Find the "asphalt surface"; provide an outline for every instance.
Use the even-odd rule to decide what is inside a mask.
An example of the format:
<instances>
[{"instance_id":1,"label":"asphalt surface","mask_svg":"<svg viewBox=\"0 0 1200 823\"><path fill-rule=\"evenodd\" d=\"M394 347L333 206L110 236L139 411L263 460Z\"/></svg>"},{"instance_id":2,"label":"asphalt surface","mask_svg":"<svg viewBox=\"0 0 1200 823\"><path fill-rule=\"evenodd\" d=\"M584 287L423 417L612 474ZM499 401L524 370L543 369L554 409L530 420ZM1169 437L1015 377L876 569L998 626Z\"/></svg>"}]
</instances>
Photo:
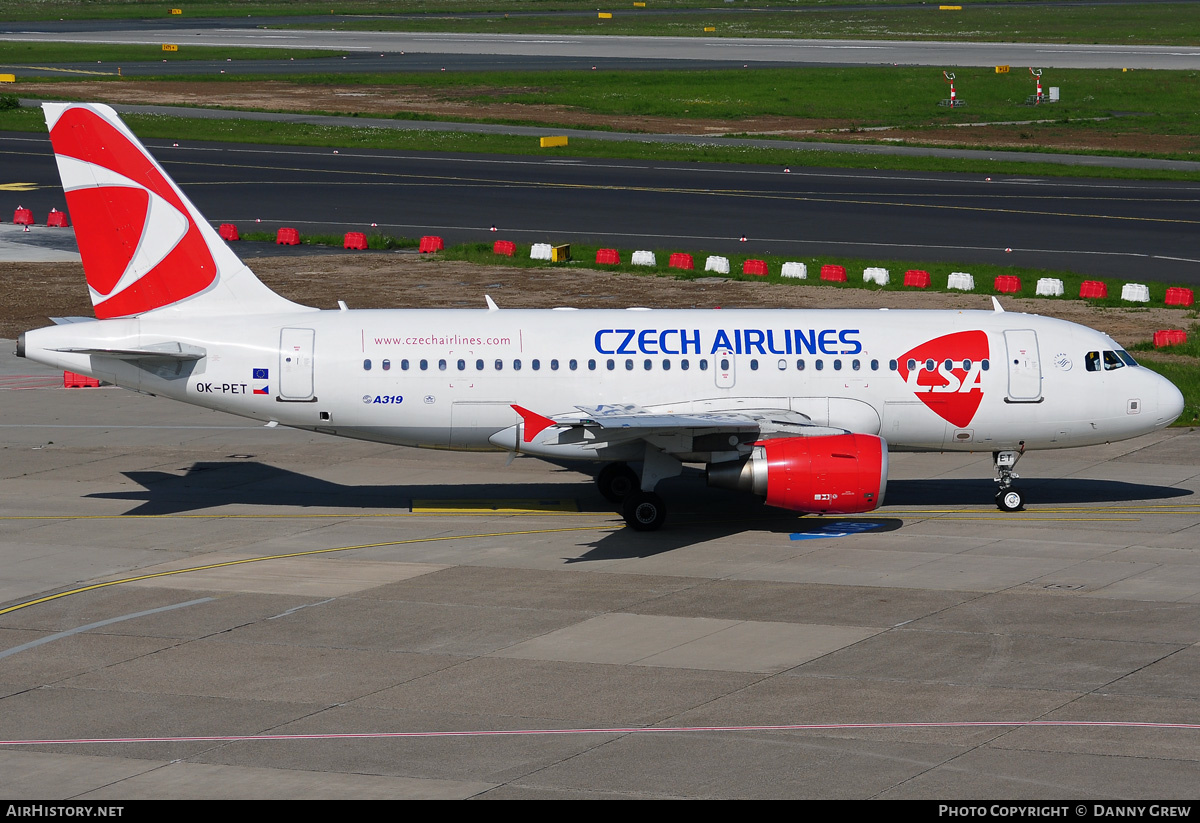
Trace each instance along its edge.
<instances>
[{"instance_id":1,"label":"asphalt surface","mask_svg":"<svg viewBox=\"0 0 1200 823\"><path fill-rule=\"evenodd\" d=\"M993 508L990 455L894 454L886 505L868 517L817 518L770 511L739 495L709 490L693 474L664 485L674 514L664 530L648 535L625 530L586 476L526 458L407 450L276 429L118 389L62 389L58 374L13 357L0 342L0 704L0 794L11 801L225 798L885 798L1050 800L1193 799L1200 774L1196 686L1200 672L1199 435L1178 429L1102 448L1026 454L1020 465L1030 510L1005 516Z\"/></svg>"},{"instance_id":2,"label":"asphalt surface","mask_svg":"<svg viewBox=\"0 0 1200 823\"><path fill-rule=\"evenodd\" d=\"M413 237L436 233L450 242L490 242L498 237L527 242L590 242L625 248L812 256L816 255L1005 264L1074 271L1094 275L1200 285L1200 256L1196 228L1200 220L1200 185L1161 182L1073 180L901 172L731 166L602 160L351 150L168 142L151 140L150 149L211 222L233 222L242 230L271 231L288 224L308 233L343 233L354 229ZM1 215L22 204L40 214L65 206L47 138L35 135L0 134Z\"/></svg>"},{"instance_id":3,"label":"asphalt surface","mask_svg":"<svg viewBox=\"0 0 1200 823\"><path fill-rule=\"evenodd\" d=\"M0 32L2 41L107 44L175 44L183 47L194 46L319 49L353 52L396 52L447 55L502 55L541 59L638 60L763 63L795 65L919 65L940 67L1014 65L1054 68L1197 70L1200 66L1200 47L1179 46L1042 44L903 41L803 40L756 38L527 35L334 31L165 26L61 32L20 30Z\"/></svg>"}]
</instances>

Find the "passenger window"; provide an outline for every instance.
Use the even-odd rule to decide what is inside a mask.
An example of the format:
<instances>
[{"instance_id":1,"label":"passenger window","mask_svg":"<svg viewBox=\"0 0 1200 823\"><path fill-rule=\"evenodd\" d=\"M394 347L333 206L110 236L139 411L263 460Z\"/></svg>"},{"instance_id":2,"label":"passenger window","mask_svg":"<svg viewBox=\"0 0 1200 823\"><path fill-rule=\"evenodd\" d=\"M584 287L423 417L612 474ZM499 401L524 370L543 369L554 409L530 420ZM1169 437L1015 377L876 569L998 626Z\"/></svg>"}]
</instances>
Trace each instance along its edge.
<instances>
[{"instance_id":1,"label":"passenger window","mask_svg":"<svg viewBox=\"0 0 1200 823\"><path fill-rule=\"evenodd\" d=\"M889 361L889 370L894 371L898 371L898 361L894 359Z\"/></svg>"},{"instance_id":2,"label":"passenger window","mask_svg":"<svg viewBox=\"0 0 1200 823\"><path fill-rule=\"evenodd\" d=\"M835 359L833 362L833 367L835 371L840 371L842 368L842 361L839 359Z\"/></svg>"},{"instance_id":3,"label":"passenger window","mask_svg":"<svg viewBox=\"0 0 1200 823\"><path fill-rule=\"evenodd\" d=\"M550 362L550 366L551 370L556 371L559 369L559 361L556 359L552 359Z\"/></svg>"},{"instance_id":4,"label":"passenger window","mask_svg":"<svg viewBox=\"0 0 1200 823\"><path fill-rule=\"evenodd\" d=\"M851 366L854 371L860 370L861 366L860 360L856 359L851 362Z\"/></svg>"},{"instance_id":5,"label":"passenger window","mask_svg":"<svg viewBox=\"0 0 1200 823\"><path fill-rule=\"evenodd\" d=\"M578 364L577 360L571 359L568 364L570 370L577 370Z\"/></svg>"},{"instance_id":6,"label":"passenger window","mask_svg":"<svg viewBox=\"0 0 1200 823\"><path fill-rule=\"evenodd\" d=\"M907 362L907 368L910 372L916 369L916 361L913 359L909 359Z\"/></svg>"},{"instance_id":7,"label":"passenger window","mask_svg":"<svg viewBox=\"0 0 1200 823\"><path fill-rule=\"evenodd\" d=\"M445 371L447 367L447 360L441 359L438 364L439 370Z\"/></svg>"},{"instance_id":8,"label":"passenger window","mask_svg":"<svg viewBox=\"0 0 1200 823\"><path fill-rule=\"evenodd\" d=\"M424 371L428 369L428 360L422 359L419 363L420 370Z\"/></svg>"},{"instance_id":9,"label":"passenger window","mask_svg":"<svg viewBox=\"0 0 1200 823\"><path fill-rule=\"evenodd\" d=\"M485 362L481 359L477 359L476 362L476 367L475 365L477 371L482 371L485 366Z\"/></svg>"},{"instance_id":10,"label":"passenger window","mask_svg":"<svg viewBox=\"0 0 1200 823\"><path fill-rule=\"evenodd\" d=\"M981 362L981 371L988 371L990 367L990 361L987 359L983 359Z\"/></svg>"},{"instance_id":11,"label":"passenger window","mask_svg":"<svg viewBox=\"0 0 1200 823\"><path fill-rule=\"evenodd\" d=\"M787 362L783 359L778 359L777 366L780 371L783 371L787 369Z\"/></svg>"},{"instance_id":12,"label":"passenger window","mask_svg":"<svg viewBox=\"0 0 1200 823\"><path fill-rule=\"evenodd\" d=\"M517 371L521 370L521 360L515 359L513 362L513 369Z\"/></svg>"},{"instance_id":13,"label":"passenger window","mask_svg":"<svg viewBox=\"0 0 1200 823\"><path fill-rule=\"evenodd\" d=\"M588 370L596 370L597 366L596 360L592 359L588 359Z\"/></svg>"},{"instance_id":14,"label":"passenger window","mask_svg":"<svg viewBox=\"0 0 1200 823\"><path fill-rule=\"evenodd\" d=\"M686 359L682 360L680 365L681 369L687 371L690 367L690 361Z\"/></svg>"},{"instance_id":15,"label":"passenger window","mask_svg":"<svg viewBox=\"0 0 1200 823\"><path fill-rule=\"evenodd\" d=\"M752 371L757 371L759 366L758 359L751 359L750 363L750 367Z\"/></svg>"},{"instance_id":16,"label":"passenger window","mask_svg":"<svg viewBox=\"0 0 1200 823\"><path fill-rule=\"evenodd\" d=\"M409 370L409 361L406 359L401 359L401 369L405 371Z\"/></svg>"},{"instance_id":17,"label":"passenger window","mask_svg":"<svg viewBox=\"0 0 1200 823\"><path fill-rule=\"evenodd\" d=\"M662 362L662 367L664 371L669 370L671 366L671 360L664 358Z\"/></svg>"},{"instance_id":18,"label":"passenger window","mask_svg":"<svg viewBox=\"0 0 1200 823\"><path fill-rule=\"evenodd\" d=\"M625 366L626 370L633 370L634 366L634 361L631 359L627 359L625 362Z\"/></svg>"},{"instance_id":19,"label":"passenger window","mask_svg":"<svg viewBox=\"0 0 1200 823\"><path fill-rule=\"evenodd\" d=\"M381 364L384 371L390 370L391 366L391 361L388 359L384 359Z\"/></svg>"},{"instance_id":20,"label":"passenger window","mask_svg":"<svg viewBox=\"0 0 1200 823\"><path fill-rule=\"evenodd\" d=\"M823 360L817 358L814 362L814 368L819 371L823 370Z\"/></svg>"},{"instance_id":21,"label":"passenger window","mask_svg":"<svg viewBox=\"0 0 1200 823\"><path fill-rule=\"evenodd\" d=\"M644 359L644 370L649 371L652 367L652 361L649 359Z\"/></svg>"},{"instance_id":22,"label":"passenger window","mask_svg":"<svg viewBox=\"0 0 1200 823\"><path fill-rule=\"evenodd\" d=\"M611 359L606 360L606 368L611 371L615 369L615 360Z\"/></svg>"},{"instance_id":23,"label":"passenger window","mask_svg":"<svg viewBox=\"0 0 1200 823\"><path fill-rule=\"evenodd\" d=\"M372 367L372 361L369 359L365 359L363 362L363 369L369 371Z\"/></svg>"},{"instance_id":24,"label":"passenger window","mask_svg":"<svg viewBox=\"0 0 1200 823\"><path fill-rule=\"evenodd\" d=\"M799 358L796 362L796 367L798 371L804 371L806 366L805 360Z\"/></svg>"},{"instance_id":25,"label":"passenger window","mask_svg":"<svg viewBox=\"0 0 1200 823\"><path fill-rule=\"evenodd\" d=\"M535 371L540 370L540 360L534 358L531 362L531 369Z\"/></svg>"},{"instance_id":26,"label":"passenger window","mask_svg":"<svg viewBox=\"0 0 1200 823\"><path fill-rule=\"evenodd\" d=\"M702 371L706 371L708 367L707 359L702 358L698 362L698 368Z\"/></svg>"},{"instance_id":27,"label":"passenger window","mask_svg":"<svg viewBox=\"0 0 1200 823\"><path fill-rule=\"evenodd\" d=\"M503 367L503 361L500 359L496 359L494 363L494 367L496 371L502 371Z\"/></svg>"},{"instance_id":28,"label":"passenger window","mask_svg":"<svg viewBox=\"0 0 1200 823\"><path fill-rule=\"evenodd\" d=\"M467 366L465 359L459 359L457 362L457 367L459 371L465 371Z\"/></svg>"}]
</instances>

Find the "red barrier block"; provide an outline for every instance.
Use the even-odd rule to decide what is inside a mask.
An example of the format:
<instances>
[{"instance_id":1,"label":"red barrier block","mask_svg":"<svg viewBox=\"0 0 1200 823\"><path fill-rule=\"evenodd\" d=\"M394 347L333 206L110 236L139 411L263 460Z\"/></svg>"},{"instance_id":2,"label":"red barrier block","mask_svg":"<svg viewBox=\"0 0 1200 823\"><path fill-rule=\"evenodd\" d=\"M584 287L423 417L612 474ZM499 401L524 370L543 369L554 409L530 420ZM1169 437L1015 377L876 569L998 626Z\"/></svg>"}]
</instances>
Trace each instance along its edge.
<instances>
[{"instance_id":1,"label":"red barrier block","mask_svg":"<svg viewBox=\"0 0 1200 823\"><path fill-rule=\"evenodd\" d=\"M904 276L904 286L923 289L928 288L931 284L931 276L926 270L907 270Z\"/></svg>"},{"instance_id":2,"label":"red barrier block","mask_svg":"<svg viewBox=\"0 0 1200 823\"><path fill-rule=\"evenodd\" d=\"M276 244L289 245L296 245L300 244L300 238L298 230L294 228L284 227L277 230Z\"/></svg>"},{"instance_id":3,"label":"red barrier block","mask_svg":"<svg viewBox=\"0 0 1200 823\"><path fill-rule=\"evenodd\" d=\"M1084 280L1081 285L1080 292L1080 298L1105 298L1108 296L1106 284L1100 281Z\"/></svg>"},{"instance_id":4,"label":"red barrier block","mask_svg":"<svg viewBox=\"0 0 1200 823\"><path fill-rule=\"evenodd\" d=\"M63 382L64 388L99 387L100 381L96 378L90 377L67 371L64 371Z\"/></svg>"},{"instance_id":5,"label":"red barrier block","mask_svg":"<svg viewBox=\"0 0 1200 823\"><path fill-rule=\"evenodd\" d=\"M994 281L994 291L1001 293L1020 293L1022 286L1019 277L1010 275L1002 275L996 277Z\"/></svg>"},{"instance_id":6,"label":"red barrier block","mask_svg":"<svg viewBox=\"0 0 1200 823\"><path fill-rule=\"evenodd\" d=\"M514 257L516 248L514 241L498 240L494 242L493 250L494 254Z\"/></svg>"},{"instance_id":7,"label":"red barrier block","mask_svg":"<svg viewBox=\"0 0 1200 823\"><path fill-rule=\"evenodd\" d=\"M420 253L431 253L444 250L444 244L443 239L439 236L424 236L420 239L419 250Z\"/></svg>"},{"instance_id":8,"label":"red barrier block","mask_svg":"<svg viewBox=\"0 0 1200 823\"><path fill-rule=\"evenodd\" d=\"M767 265L765 261L757 259L747 259L743 265L743 274L757 276L768 276Z\"/></svg>"},{"instance_id":9,"label":"red barrier block","mask_svg":"<svg viewBox=\"0 0 1200 823\"><path fill-rule=\"evenodd\" d=\"M614 249L598 249L596 256L596 263L606 265L619 265L621 262L619 252Z\"/></svg>"},{"instance_id":10,"label":"red barrier block","mask_svg":"<svg viewBox=\"0 0 1200 823\"><path fill-rule=\"evenodd\" d=\"M1165 301L1166 305L1174 305L1189 306L1193 305L1194 299L1192 289L1180 287L1169 287L1166 292L1166 296Z\"/></svg>"},{"instance_id":11,"label":"red barrier block","mask_svg":"<svg viewBox=\"0 0 1200 823\"><path fill-rule=\"evenodd\" d=\"M69 227L69 222L66 213L53 208L47 217L47 227Z\"/></svg>"},{"instance_id":12,"label":"red barrier block","mask_svg":"<svg viewBox=\"0 0 1200 823\"><path fill-rule=\"evenodd\" d=\"M19 206L14 212L13 223L19 225L33 225L34 222L31 210L27 208Z\"/></svg>"},{"instance_id":13,"label":"red barrier block","mask_svg":"<svg viewBox=\"0 0 1200 823\"><path fill-rule=\"evenodd\" d=\"M1153 343L1156 348L1160 348L1184 344L1187 340L1186 330L1157 330L1153 336Z\"/></svg>"},{"instance_id":14,"label":"red barrier block","mask_svg":"<svg viewBox=\"0 0 1200 823\"><path fill-rule=\"evenodd\" d=\"M687 253L672 253L670 256L668 266L670 268L686 270L695 270L694 261L692 255Z\"/></svg>"},{"instance_id":15,"label":"red barrier block","mask_svg":"<svg viewBox=\"0 0 1200 823\"><path fill-rule=\"evenodd\" d=\"M838 265L826 264L821 267L820 276L821 280L836 282L847 282L846 270L844 266Z\"/></svg>"},{"instance_id":16,"label":"red barrier block","mask_svg":"<svg viewBox=\"0 0 1200 823\"><path fill-rule=\"evenodd\" d=\"M220 237L227 241L238 241L240 236L236 225L227 223L225 224L220 224L218 232Z\"/></svg>"},{"instance_id":17,"label":"red barrier block","mask_svg":"<svg viewBox=\"0 0 1200 823\"><path fill-rule=\"evenodd\" d=\"M365 233L361 232L347 232L344 236L344 249L363 250L368 249L368 242Z\"/></svg>"}]
</instances>

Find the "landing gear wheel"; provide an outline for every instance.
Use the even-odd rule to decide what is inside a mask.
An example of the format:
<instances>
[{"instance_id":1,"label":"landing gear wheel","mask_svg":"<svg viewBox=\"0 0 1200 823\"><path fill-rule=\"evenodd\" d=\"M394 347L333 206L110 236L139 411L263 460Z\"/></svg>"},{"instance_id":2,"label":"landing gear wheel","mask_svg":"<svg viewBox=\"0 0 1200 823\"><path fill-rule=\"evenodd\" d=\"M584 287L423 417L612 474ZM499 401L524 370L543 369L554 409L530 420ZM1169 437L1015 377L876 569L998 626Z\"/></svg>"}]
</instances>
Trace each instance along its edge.
<instances>
[{"instance_id":1,"label":"landing gear wheel","mask_svg":"<svg viewBox=\"0 0 1200 823\"><path fill-rule=\"evenodd\" d=\"M640 485L640 481L635 472L624 463L617 462L608 464L600 471L596 479L599 491L610 503L619 504L632 492L638 489Z\"/></svg>"},{"instance_id":2,"label":"landing gear wheel","mask_svg":"<svg viewBox=\"0 0 1200 823\"><path fill-rule=\"evenodd\" d=\"M999 491L996 496L996 503L999 509L1006 512L1015 512L1023 509L1024 500L1022 492L1014 488Z\"/></svg>"},{"instance_id":3,"label":"landing gear wheel","mask_svg":"<svg viewBox=\"0 0 1200 823\"><path fill-rule=\"evenodd\" d=\"M666 515L666 510L664 502L660 496L654 493L635 490L626 496L623 503L623 516L628 526L637 531L655 531L663 525Z\"/></svg>"}]
</instances>

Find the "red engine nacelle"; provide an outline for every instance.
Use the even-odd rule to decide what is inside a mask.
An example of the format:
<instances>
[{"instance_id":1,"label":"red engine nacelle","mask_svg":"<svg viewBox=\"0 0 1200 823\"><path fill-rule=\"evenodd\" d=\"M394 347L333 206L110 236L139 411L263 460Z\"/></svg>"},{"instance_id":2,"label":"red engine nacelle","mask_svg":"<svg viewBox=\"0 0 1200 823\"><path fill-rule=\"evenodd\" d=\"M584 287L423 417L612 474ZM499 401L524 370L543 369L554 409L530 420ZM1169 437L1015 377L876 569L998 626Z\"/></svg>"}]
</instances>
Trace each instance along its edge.
<instances>
[{"instance_id":1,"label":"red engine nacelle","mask_svg":"<svg viewBox=\"0 0 1200 823\"><path fill-rule=\"evenodd\" d=\"M873 435L847 433L841 435L774 439L755 443L753 453L745 460L709 465L707 473L709 485L748 491L764 496L768 505L808 513L859 513L873 510L882 504L887 482L888 460L887 444L883 439Z\"/></svg>"}]
</instances>

